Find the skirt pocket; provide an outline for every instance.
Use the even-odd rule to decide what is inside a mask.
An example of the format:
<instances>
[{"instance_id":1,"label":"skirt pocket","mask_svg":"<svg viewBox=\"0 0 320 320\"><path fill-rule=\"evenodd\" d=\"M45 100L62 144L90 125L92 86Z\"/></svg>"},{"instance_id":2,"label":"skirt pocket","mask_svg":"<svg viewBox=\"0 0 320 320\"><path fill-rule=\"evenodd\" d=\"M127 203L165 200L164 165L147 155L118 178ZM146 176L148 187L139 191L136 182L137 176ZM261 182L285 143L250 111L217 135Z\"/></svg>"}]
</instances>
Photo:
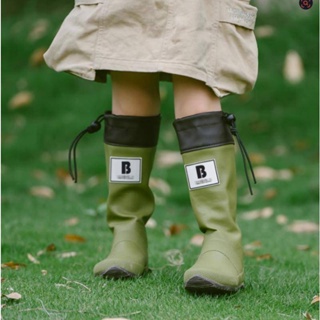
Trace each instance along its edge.
<instances>
[{"instance_id":1,"label":"skirt pocket","mask_svg":"<svg viewBox=\"0 0 320 320\"><path fill-rule=\"evenodd\" d=\"M255 83L258 71L258 53L256 39L253 31L254 29L257 13L257 8L249 4L249 1L229 0L230 1L220 0L219 17L219 36L217 39L217 51L216 80L218 84L218 89L223 92L228 93L234 93L241 94L252 89Z\"/></svg>"},{"instance_id":2,"label":"skirt pocket","mask_svg":"<svg viewBox=\"0 0 320 320\"><path fill-rule=\"evenodd\" d=\"M65 19L44 57L48 66L59 72L61 71L65 71L89 80L94 80L96 75L95 73L94 66L95 54L101 16L106 0L75 0L74 7L73 9Z\"/></svg>"}]
</instances>

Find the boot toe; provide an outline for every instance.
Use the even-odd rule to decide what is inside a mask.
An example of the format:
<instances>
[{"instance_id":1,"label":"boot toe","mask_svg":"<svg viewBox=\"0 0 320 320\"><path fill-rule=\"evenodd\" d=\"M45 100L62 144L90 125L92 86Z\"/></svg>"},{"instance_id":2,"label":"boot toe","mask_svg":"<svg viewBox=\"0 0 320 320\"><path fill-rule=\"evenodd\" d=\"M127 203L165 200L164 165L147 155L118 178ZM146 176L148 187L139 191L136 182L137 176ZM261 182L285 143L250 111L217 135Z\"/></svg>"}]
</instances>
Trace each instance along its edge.
<instances>
[{"instance_id":1,"label":"boot toe","mask_svg":"<svg viewBox=\"0 0 320 320\"><path fill-rule=\"evenodd\" d=\"M243 276L244 278L243 270L239 271L234 265L229 258L219 251L210 251L201 255L193 267L187 270L184 276L185 288L189 291L209 293L230 293L238 291L239 289L243 287Z\"/></svg>"},{"instance_id":2,"label":"boot toe","mask_svg":"<svg viewBox=\"0 0 320 320\"><path fill-rule=\"evenodd\" d=\"M132 273L127 270L117 266L113 266L115 267L111 267L106 270L103 271L96 275L100 276L104 278L118 279L133 278L137 276L136 274Z\"/></svg>"},{"instance_id":3,"label":"boot toe","mask_svg":"<svg viewBox=\"0 0 320 320\"><path fill-rule=\"evenodd\" d=\"M238 281L238 279L233 279L229 277L222 277L221 275L211 274L210 277L206 277L202 274L207 274L209 271L203 272L200 271L199 274L194 275L185 281L185 289L190 292L194 293L205 294L211 294L215 295L218 294L222 294L235 293L244 286L243 283Z\"/></svg>"},{"instance_id":4,"label":"boot toe","mask_svg":"<svg viewBox=\"0 0 320 320\"><path fill-rule=\"evenodd\" d=\"M147 270L147 266L140 264L121 260L111 259L108 258L98 263L95 267L93 271L95 276L100 276L106 278L113 278L117 279L124 278L133 278L141 275Z\"/></svg>"},{"instance_id":5,"label":"boot toe","mask_svg":"<svg viewBox=\"0 0 320 320\"><path fill-rule=\"evenodd\" d=\"M228 294L237 292L239 289L243 288L243 284L241 284L237 286L231 286L223 285L213 280L207 279L201 276L194 276L185 283L185 289L190 292L192 293L217 295L222 294Z\"/></svg>"}]
</instances>

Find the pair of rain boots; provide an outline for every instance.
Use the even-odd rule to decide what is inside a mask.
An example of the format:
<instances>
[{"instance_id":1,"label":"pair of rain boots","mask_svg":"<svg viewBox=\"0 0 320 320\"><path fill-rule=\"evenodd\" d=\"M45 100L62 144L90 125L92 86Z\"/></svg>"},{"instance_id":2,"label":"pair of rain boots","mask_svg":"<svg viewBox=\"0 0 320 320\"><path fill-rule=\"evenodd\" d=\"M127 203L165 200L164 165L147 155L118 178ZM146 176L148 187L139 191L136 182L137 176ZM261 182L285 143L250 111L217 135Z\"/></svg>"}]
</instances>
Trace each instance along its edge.
<instances>
[{"instance_id":1,"label":"pair of rain boots","mask_svg":"<svg viewBox=\"0 0 320 320\"><path fill-rule=\"evenodd\" d=\"M237 292L243 285L243 256L241 242L241 233L236 222L236 197L237 193L234 143L225 112L209 112L179 119L174 122L186 173L192 207L200 229L205 234L201 252L195 264L185 272L184 278L185 288L191 292L213 294ZM148 270L148 247L145 226L154 209L154 198L149 186L149 179L153 164L160 127L160 116L146 117L116 116L106 112L105 117L105 149L108 173L109 192L107 206L107 222L113 233L113 241L110 253L107 258L97 264L94 268L94 275L110 278L129 278L139 276Z\"/></svg>"}]
</instances>

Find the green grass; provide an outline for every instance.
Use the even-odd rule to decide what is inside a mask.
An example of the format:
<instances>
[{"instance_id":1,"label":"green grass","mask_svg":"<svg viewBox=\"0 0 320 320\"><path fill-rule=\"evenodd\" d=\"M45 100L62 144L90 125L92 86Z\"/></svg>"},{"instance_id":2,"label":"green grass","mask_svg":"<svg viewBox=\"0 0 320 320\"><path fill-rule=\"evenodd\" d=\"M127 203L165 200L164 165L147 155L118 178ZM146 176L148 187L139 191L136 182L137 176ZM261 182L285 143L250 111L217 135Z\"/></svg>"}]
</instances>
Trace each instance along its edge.
<instances>
[{"instance_id":1,"label":"green grass","mask_svg":"<svg viewBox=\"0 0 320 320\"><path fill-rule=\"evenodd\" d=\"M223 297L191 296L183 289L183 273L195 260L200 248L188 244L191 237L199 232L190 207L182 165L165 169L155 166L153 177L164 179L172 188L168 196L155 189L156 195L164 201L158 204L153 217L157 222L156 229L148 229L151 273L142 278L130 281L106 281L92 276L92 267L107 254L112 239L106 225L102 208L107 194L102 137L102 133L85 137L78 146L78 162L81 180L77 186L65 184L57 175L57 170L67 168L67 150L74 136L105 110L110 108L110 85L95 84L64 74L57 74L45 66L33 67L29 65L29 57L35 49L49 44L68 9L53 9L49 14L33 0L21 10L14 10L2 19L2 100L2 263L11 261L26 264L18 270L2 269L2 293L18 292L23 296L19 301L11 301L3 296L2 316L4 320L19 319L98 319L117 317L132 319L304 319L303 313L308 311L317 320L318 304L311 305L312 297L318 293L318 233L295 233L287 231L287 226L297 219L318 223L318 44L318 3L306 14L266 13L259 17L257 25L271 24L277 30L272 38L259 39L260 58L260 75L254 92L241 97L233 96L223 100L224 110L236 113L241 136L250 154L262 154L266 160L259 164L277 169L289 169L294 174L291 180L260 181L254 188L255 197L249 197L240 157L238 153L239 189L239 223L243 232L243 245L259 240L263 246L256 250L256 256L269 253L272 258L259 261L254 257L245 257L246 289L232 296ZM163 102L163 117L159 150L179 150L172 126L173 117L171 85L162 84L168 93ZM282 67L285 55L288 49L296 49L304 60L306 78L299 85L289 85L282 77ZM27 107L10 111L7 103L19 90L28 90L34 93L34 101ZM47 34L32 43L27 37L37 20L44 18L50 22ZM275 214L270 218L247 221L241 218L244 212L271 206ZM56 193L52 199L30 196L30 188L35 186L48 186ZM184 263L180 266L171 266L164 253L176 248L183 254ZM173 237L165 236L163 230L167 225L184 223L188 228ZM77 234L87 239L82 244L64 241L65 234ZM56 250L37 257L38 252L52 243L56 246ZM277 215L284 215L289 219L286 225L277 224ZM65 221L76 216L80 222L73 226L66 225ZM58 255L65 252L77 252L76 257L62 258ZM31 263L27 257L28 253L37 258L41 264ZM272 188L276 196L268 200L265 194ZM300 251L295 248L299 245L308 245L310 250ZM98 184L90 185L91 177L96 177Z\"/></svg>"}]
</instances>

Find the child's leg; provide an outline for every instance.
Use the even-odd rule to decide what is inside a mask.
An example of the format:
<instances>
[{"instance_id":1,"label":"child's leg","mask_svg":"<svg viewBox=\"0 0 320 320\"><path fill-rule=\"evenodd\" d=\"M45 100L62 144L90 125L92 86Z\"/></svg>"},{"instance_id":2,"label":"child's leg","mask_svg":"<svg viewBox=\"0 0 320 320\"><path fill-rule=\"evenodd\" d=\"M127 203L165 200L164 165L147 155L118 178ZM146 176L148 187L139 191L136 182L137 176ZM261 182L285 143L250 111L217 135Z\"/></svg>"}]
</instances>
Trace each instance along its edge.
<instances>
[{"instance_id":1,"label":"child's leg","mask_svg":"<svg viewBox=\"0 0 320 320\"><path fill-rule=\"evenodd\" d=\"M158 87L158 75L131 73L114 72L111 74L112 80L113 102L113 114L105 115L105 150L107 166L107 176L109 188L107 206L107 217L108 225L113 233L113 243L108 257L94 266L94 273L104 277L121 278L132 277L140 275L147 269L148 262L147 241L145 226L154 209L154 197L149 187L149 179L151 172L157 143L160 124L159 108L160 102Z\"/></svg>"},{"instance_id":2,"label":"child's leg","mask_svg":"<svg viewBox=\"0 0 320 320\"><path fill-rule=\"evenodd\" d=\"M158 73L148 73L122 72L115 71L111 72L112 90L112 111L114 115L133 116L152 116L159 115L160 111L159 77Z\"/></svg>"},{"instance_id":3,"label":"child's leg","mask_svg":"<svg viewBox=\"0 0 320 320\"><path fill-rule=\"evenodd\" d=\"M175 75L173 75L174 93L175 115L176 119L200 113L214 111L221 111L221 107L220 100L214 93L211 89L202 82L191 78Z\"/></svg>"},{"instance_id":4,"label":"child's leg","mask_svg":"<svg viewBox=\"0 0 320 320\"><path fill-rule=\"evenodd\" d=\"M230 129L224 119L224 115L221 109L219 100L207 86L199 81L174 77L175 104L177 118L174 123L178 137L187 177L191 202L200 229L204 234L204 241L201 252L194 266L187 270L184 277L186 289L190 291L209 294L233 292L238 290L243 284L243 271L241 237L240 230L236 222L236 199L237 195L234 144Z\"/></svg>"}]
</instances>

